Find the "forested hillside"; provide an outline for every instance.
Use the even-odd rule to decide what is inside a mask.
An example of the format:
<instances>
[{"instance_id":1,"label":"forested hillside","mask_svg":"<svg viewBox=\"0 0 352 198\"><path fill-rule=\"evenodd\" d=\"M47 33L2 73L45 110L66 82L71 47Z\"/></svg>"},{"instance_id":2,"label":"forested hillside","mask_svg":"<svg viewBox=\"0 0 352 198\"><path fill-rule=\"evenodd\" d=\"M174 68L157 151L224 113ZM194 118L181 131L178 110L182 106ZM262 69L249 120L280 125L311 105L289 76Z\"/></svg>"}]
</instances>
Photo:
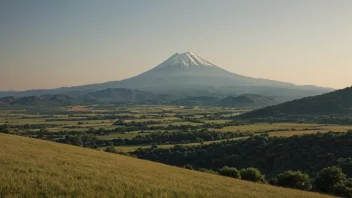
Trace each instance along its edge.
<instances>
[{"instance_id":1,"label":"forested hillside","mask_svg":"<svg viewBox=\"0 0 352 198\"><path fill-rule=\"evenodd\" d=\"M339 114L341 115L352 114L352 86L344 89L316 96L302 98L281 104L267 107L250 112L243 115L240 117L247 118L272 117L277 117L291 115L297 115L301 116L312 115L328 115Z\"/></svg>"},{"instance_id":2,"label":"forested hillside","mask_svg":"<svg viewBox=\"0 0 352 198\"><path fill-rule=\"evenodd\" d=\"M156 148L137 150L131 153L140 158L178 166L184 166L188 164L196 168L203 168L217 170L225 166L229 166L239 168L256 167L269 178L288 170L299 170L314 176L323 168L336 165L341 166L347 175L352 177L352 131L345 133L332 133L308 135L289 137L269 137L265 135L254 136L248 139L229 141L194 147L176 146L168 149Z\"/></svg>"}]
</instances>

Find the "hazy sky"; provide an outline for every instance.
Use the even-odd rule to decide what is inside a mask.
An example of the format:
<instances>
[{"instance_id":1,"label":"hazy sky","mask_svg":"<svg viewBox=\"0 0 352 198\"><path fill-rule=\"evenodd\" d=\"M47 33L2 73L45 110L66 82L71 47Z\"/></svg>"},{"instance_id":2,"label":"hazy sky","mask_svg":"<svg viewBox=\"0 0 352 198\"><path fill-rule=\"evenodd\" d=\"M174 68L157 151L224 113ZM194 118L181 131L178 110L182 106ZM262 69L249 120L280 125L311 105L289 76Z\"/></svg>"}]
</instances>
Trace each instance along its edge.
<instances>
[{"instance_id":1,"label":"hazy sky","mask_svg":"<svg viewBox=\"0 0 352 198\"><path fill-rule=\"evenodd\" d=\"M309 84L337 88L352 86L352 0L279 0L275 1L263 0L252 1L218 0L123 0L95 0L0 0L0 90L17 90L60 87L119 80L139 74L157 65L176 52L190 51L223 68L235 73L250 76L290 82L297 84Z\"/></svg>"}]
</instances>

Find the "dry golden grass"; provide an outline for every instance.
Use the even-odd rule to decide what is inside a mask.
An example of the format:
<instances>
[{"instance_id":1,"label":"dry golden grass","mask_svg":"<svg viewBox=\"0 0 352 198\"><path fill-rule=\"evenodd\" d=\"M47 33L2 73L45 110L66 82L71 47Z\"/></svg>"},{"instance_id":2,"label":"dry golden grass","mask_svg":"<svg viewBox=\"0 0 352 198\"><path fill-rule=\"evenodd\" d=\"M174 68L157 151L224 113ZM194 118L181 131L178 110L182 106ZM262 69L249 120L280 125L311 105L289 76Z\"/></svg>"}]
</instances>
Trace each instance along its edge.
<instances>
[{"instance_id":1,"label":"dry golden grass","mask_svg":"<svg viewBox=\"0 0 352 198\"><path fill-rule=\"evenodd\" d=\"M293 128L294 128L298 130L306 128L311 128L315 127L316 128L320 128L327 125L317 124L308 124L288 123L275 123L271 124L267 123L254 123L256 124L245 125L235 126L231 126L225 127L221 129L216 129L216 131L223 132L234 132L238 131L245 132L263 132L269 130L292 129Z\"/></svg>"},{"instance_id":2,"label":"dry golden grass","mask_svg":"<svg viewBox=\"0 0 352 198\"><path fill-rule=\"evenodd\" d=\"M203 197L268 197L272 198L293 197L329 197L319 194L252 183L215 175L188 170L114 154L106 153L99 151L22 137L0 134L0 197Z\"/></svg>"},{"instance_id":3,"label":"dry golden grass","mask_svg":"<svg viewBox=\"0 0 352 198\"><path fill-rule=\"evenodd\" d=\"M89 109L85 106L72 106L71 109L71 111L86 111Z\"/></svg>"},{"instance_id":4,"label":"dry golden grass","mask_svg":"<svg viewBox=\"0 0 352 198\"><path fill-rule=\"evenodd\" d=\"M324 133L328 132L329 131L313 130L303 130L301 131L286 131L272 132L268 132L269 136L276 136L283 137L281 136L288 137L296 135L302 135L311 134L315 134L319 132Z\"/></svg>"}]
</instances>

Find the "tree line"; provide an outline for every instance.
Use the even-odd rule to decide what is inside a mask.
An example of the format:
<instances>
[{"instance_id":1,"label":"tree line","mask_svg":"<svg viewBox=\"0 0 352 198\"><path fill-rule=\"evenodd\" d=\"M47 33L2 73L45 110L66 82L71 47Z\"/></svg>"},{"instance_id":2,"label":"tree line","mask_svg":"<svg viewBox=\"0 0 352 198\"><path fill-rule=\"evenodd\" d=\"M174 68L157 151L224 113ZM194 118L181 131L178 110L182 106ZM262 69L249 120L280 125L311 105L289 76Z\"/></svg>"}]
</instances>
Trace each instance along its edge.
<instances>
[{"instance_id":1,"label":"tree line","mask_svg":"<svg viewBox=\"0 0 352 198\"><path fill-rule=\"evenodd\" d=\"M138 149L131 153L139 158L182 167L188 164L198 169L203 168L215 170L225 166L241 168L252 167L258 168L262 172L269 177L273 176L288 170L299 170L310 175L314 176L323 168L331 166L340 166L350 178L352 175L352 131L345 133L335 133L331 132L289 137L270 137L267 135L256 135L246 139L231 141L226 141L193 147L189 147L177 145L172 148L158 148Z\"/></svg>"},{"instance_id":2,"label":"tree line","mask_svg":"<svg viewBox=\"0 0 352 198\"><path fill-rule=\"evenodd\" d=\"M239 169L232 167L225 166L215 171L203 168L198 169L194 169L191 165L188 164L183 167L192 170L196 170L201 172L205 172L213 174L217 174L238 179L254 182L279 186L284 187L291 188L308 191L311 191L329 194L345 197L352 197L352 178L348 178L341 168L334 166L329 167L321 169L314 178L307 174L300 171L295 171L289 170L278 174L274 177L268 179L261 173L259 169L251 167L247 168ZM107 148L106 152L112 152L111 148Z\"/></svg>"},{"instance_id":3,"label":"tree line","mask_svg":"<svg viewBox=\"0 0 352 198\"><path fill-rule=\"evenodd\" d=\"M144 135L138 135L130 139L126 139L120 138L109 140L101 140L92 135L93 134L68 136L62 139L57 139L56 142L81 146L92 148L113 146L132 145L141 145L174 144L180 144L201 142L207 141L222 140L240 137L248 136L248 134L240 132L241 133L235 132L236 133L228 132L225 133L221 132L208 131L206 128L201 130L189 131L184 132L184 131L167 132L169 131L161 132L155 132Z\"/></svg>"}]
</instances>

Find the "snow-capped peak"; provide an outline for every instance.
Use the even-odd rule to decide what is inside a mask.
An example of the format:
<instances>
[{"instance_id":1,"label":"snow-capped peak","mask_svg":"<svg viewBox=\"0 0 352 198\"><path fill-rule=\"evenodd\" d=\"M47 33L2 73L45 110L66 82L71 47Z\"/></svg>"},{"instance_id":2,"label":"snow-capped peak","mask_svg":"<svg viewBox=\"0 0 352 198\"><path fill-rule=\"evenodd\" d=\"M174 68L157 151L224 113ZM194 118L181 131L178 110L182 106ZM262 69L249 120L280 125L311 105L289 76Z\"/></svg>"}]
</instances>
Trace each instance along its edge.
<instances>
[{"instance_id":1,"label":"snow-capped peak","mask_svg":"<svg viewBox=\"0 0 352 198\"><path fill-rule=\"evenodd\" d=\"M199 67L215 67L215 65L204 59L190 52L185 52L187 53L180 53L182 54L176 53L168 59L156 67L161 68L180 68Z\"/></svg>"}]
</instances>

